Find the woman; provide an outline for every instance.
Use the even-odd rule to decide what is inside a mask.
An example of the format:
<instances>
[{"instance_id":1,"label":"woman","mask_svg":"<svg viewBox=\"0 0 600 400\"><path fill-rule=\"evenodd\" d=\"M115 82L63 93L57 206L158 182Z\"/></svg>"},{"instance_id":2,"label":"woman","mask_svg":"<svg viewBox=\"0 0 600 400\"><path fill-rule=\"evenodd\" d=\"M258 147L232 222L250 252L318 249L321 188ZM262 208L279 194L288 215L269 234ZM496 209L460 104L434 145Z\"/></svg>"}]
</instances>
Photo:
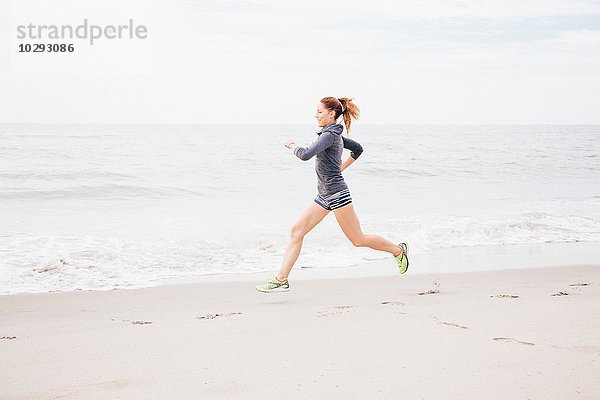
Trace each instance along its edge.
<instances>
[{"instance_id":1,"label":"woman","mask_svg":"<svg viewBox=\"0 0 600 400\"><path fill-rule=\"evenodd\" d=\"M351 120L359 118L359 107L349 98L324 97L318 104L315 117L321 130L318 139L306 148L299 146L291 140L284 145L291 149L298 158L305 161L316 155L316 166L318 195L291 229L290 240L280 270L270 281L263 285L256 286L257 290L267 293L289 290L288 276L300 253L304 236L318 224L331 210L344 233L355 246L366 247L390 253L394 256L401 274L407 271L409 262L407 256L408 247L406 243L395 244L377 235L367 235L362 232L357 215L354 210L350 193L341 173L359 157L363 150L359 143L342 135L343 126L336 121L342 115L346 131L350 132ZM342 165L341 158L343 148L349 149L351 153Z\"/></svg>"}]
</instances>

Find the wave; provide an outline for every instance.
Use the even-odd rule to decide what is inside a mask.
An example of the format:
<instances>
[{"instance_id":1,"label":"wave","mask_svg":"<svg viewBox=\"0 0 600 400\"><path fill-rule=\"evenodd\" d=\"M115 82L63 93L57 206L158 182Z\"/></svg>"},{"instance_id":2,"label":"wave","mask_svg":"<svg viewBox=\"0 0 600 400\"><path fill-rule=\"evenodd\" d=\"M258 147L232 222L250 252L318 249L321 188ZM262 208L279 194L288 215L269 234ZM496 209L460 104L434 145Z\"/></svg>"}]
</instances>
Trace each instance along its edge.
<instances>
[{"instance_id":1,"label":"wave","mask_svg":"<svg viewBox=\"0 0 600 400\"><path fill-rule=\"evenodd\" d=\"M428 171L422 170L421 171L402 168L388 168L376 166L363 165L360 169L356 169L355 174L365 176L374 176L388 178L398 178L421 177L428 177L439 176L436 174Z\"/></svg>"},{"instance_id":2,"label":"wave","mask_svg":"<svg viewBox=\"0 0 600 400\"><path fill-rule=\"evenodd\" d=\"M0 248L3 278L0 282L0 293L23 291L71 290L79 288L99 290L120 287L146 287L165 277L182 277L221 273L247 273L264 272L279 264L284 254L287 241L284 228L287 222L250 224L244 221L238 225L234 235L222 235L221 231L230 229L219 224L208 226L209 222L202 216L197 225L205 224L205 232L176 229L176 235L150 228L152 235L136 233L122 238L113 237L114 232L108 231L103 235L94 236L70 233L42 234L25 233L1 234ZM600 216L597 212L599 196L576 201L554 199L549 203L559 206L551 211L532 210L525 212L501 213L485 216L447 215L421 215L384 220L374 215L363 217L366 232L409 242L412 255L425 254L432 250L453 247L495 246L549 243L600 242ZM351 246L336 224L326 224L311 232L310 240L297 263L297 268L340 268L363 264L369 260L389 258L386 254L363 248L348 251ZM582 209L575 214L574 208Z\"/></svg>"},{"instance_id":3,"label":"wave","mask_svg":"<svg viewBox=\"0 0 600 400\"><path fill-rule=\"evenodd\" d=\"M0 178L9 179L34 179L47 180L54 179L58 180L63 179L71 180L80 179L109 178L119 178L136 179L135 176L126 174L107 171L90 171L68 172L48 172L46 171L36 172L30 171L32 172L0 172Z\"/></svg>"},{"instance_id":4,"label":"wave","mask_svg":"<svg viewBox=\"0 0 600 400\"><path fill-rule=\"evenodd\" d=\"M81 185L58 189L32 189L4 188L0 195L0 200L35 200L78 199L128 199L140 197L154 199L160 199L178 197L182 195L197 196L207 196L207 194L198 192L193 190L173 187L146 187L137 185L117 184L112 184L90 185Z\"/></svg>"},{"instance_id":5,"label":"wave","mask_svg":"<svg viewBox=\"0 0 600 400\"><path fill-rule=\"evenodd\" d=\"M552 212L531 211L520 213L482 217L449 215L436 217L408 217L401 220L391 220L383 223L385 234L391 237L405 237L414 244L411 248L418 253L424 253L431 249L450 247L526 244L584 242L600 242L600 215L578 215L566 213ZM402 226L401 231L394 226Z\"/></svg>"}]
</instances>

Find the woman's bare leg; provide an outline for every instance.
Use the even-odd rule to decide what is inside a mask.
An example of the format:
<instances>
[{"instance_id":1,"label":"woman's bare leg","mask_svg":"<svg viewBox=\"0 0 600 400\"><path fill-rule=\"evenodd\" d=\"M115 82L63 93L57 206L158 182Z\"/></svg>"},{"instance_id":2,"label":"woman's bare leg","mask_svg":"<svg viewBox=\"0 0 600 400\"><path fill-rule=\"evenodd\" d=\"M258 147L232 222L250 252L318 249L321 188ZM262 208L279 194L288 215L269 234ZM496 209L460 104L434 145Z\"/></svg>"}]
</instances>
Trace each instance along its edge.
<instances>
[{"instance_id":1,"label":"woman's bare leg","mask_svg":"<svg viewBox=\"0 0 600 400\"><path fill-rule=\"evenodd\" d=\"M376 250L385 251L394 255L400 254L403 250L398 244L395 244L378 235L367 235L362 232L358 217L355 213L352 202L349 205L333 210L335 216L337 221L347 238L357 247L368 247Z\"/></svg>"},{"instance_id":2,"label":"woman's bare leg","mask_svg":"<svg viewBox=\"0 0 600 400\"><path fill-rule=\"evenodd\" d=\"M298 258L301 250L304 236L318 224L330 211L323 208L316 203L314 201L296 222L291 229L290 234L290 239L279 272L276 276L277 279L282 280L288 277L294 264Z\"/></svg>"}]
</instances>

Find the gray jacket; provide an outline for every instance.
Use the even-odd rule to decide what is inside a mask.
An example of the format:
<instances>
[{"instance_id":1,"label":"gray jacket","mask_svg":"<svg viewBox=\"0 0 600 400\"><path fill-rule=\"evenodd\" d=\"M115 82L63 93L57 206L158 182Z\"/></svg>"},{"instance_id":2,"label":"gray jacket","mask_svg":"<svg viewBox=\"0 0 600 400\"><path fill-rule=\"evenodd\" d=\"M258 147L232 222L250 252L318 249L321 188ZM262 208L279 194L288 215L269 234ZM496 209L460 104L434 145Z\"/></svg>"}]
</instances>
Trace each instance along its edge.
<instances>
[{"instance_id":1,"label":"gray jacket","mask_svg":"<svg viewBox=\"0 0 600 400\"><path fill-rule=\"evenodd\" d=\"M318 139L307 147L295 147L294 154L299 158L305 161L310 159L316 155L315 168L317 176L317 185L318 193L322 196L328 196L339 191L346 189L347 187L341 172L341 157L344 148L351 150L351 158L357 159L363 151L362 146L357 142L349 138L342 135L343 127L341 124L332 124L325 127L317 133L319 135Z\"/></svg>"}]
</instances>

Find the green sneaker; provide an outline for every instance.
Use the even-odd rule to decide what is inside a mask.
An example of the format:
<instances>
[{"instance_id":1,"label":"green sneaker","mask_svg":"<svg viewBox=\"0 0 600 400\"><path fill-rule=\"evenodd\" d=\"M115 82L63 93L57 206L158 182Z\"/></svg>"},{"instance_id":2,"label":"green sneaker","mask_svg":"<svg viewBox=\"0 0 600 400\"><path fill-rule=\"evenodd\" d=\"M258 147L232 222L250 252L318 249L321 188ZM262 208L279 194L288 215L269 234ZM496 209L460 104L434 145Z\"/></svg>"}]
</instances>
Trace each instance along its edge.
<instances>
[{"instance_id":1,"label":"green sneaker","mask_svg":"<svg viewBox=\"0 0 600 400\"><path fill-rule=\"evenodd\" d=\"M407 255L408 251L408 247L406 243L400 243L399 246L403 249L402 253L397 256L394 257L398 266L399 273L402 274L406 273L408 269L409 263Z\"/></svg>"},{"instance_id":2,"label":"green sneaker","mask_svg":"<svg viewBox=\"0 0 600 400\"><path fill-rule=\"evenodd\" d=\"M289 283L287 277L282 283L274 277L267 283L263 285L256 286L256 289L261 292L267 293L274 292L280 292L289 291Z\"/></svg>"}]
</instances>

